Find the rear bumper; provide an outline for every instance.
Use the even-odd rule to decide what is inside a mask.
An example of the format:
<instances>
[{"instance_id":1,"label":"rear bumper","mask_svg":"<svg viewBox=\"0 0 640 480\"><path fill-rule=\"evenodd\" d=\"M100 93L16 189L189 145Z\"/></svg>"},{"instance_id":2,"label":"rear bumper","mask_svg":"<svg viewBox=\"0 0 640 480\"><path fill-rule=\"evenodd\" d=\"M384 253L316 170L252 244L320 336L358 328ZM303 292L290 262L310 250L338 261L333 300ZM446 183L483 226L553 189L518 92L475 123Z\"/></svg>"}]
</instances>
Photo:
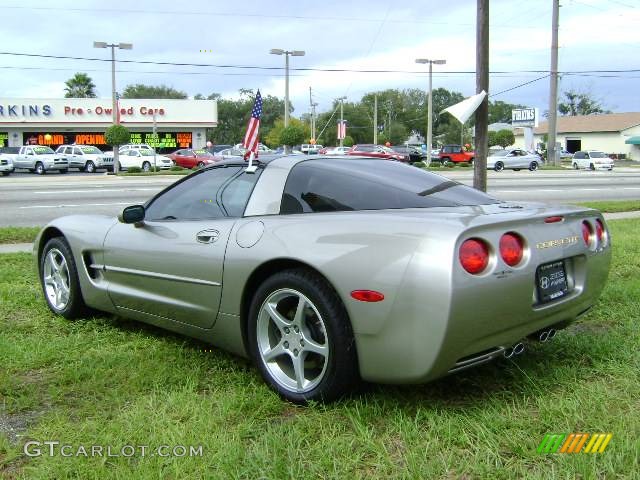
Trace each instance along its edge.
<instances>
[{"instance_id":1,"label":"rear bumper","mask_svg":"<svg viewBox=\"0 0 640 480\"><path fill-rule=\"evenodd\" d=\"M410 271L408 277L420 281L421 288L413 289L405 287L393 306L390 317L381 330L372 335L358 334L356 338L361 374L364 380L381 383L424 383L462 368L489 361L529 335L546 328L563 328L584 314L596 303L607 280L611 258L611 244L600 249L567 257L566 272L570 287L569 294L559 299L542 305L538 300L535 283L535 269L516 271L501 277L492 273L483 278L465 282L449 271L432 269L425 275ZM416 271L426 271L425 262L417 266Z\"/></svg>"}]
</instances>

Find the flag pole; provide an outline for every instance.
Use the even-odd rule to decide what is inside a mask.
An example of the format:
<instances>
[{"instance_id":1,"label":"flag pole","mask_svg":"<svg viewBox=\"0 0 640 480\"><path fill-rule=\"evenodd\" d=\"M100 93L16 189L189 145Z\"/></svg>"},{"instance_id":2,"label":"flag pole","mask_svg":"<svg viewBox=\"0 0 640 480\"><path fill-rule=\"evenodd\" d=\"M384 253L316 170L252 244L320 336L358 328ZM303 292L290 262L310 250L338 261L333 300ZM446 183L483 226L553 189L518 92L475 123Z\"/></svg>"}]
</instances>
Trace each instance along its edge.
<instances>
[{"instance_id":1,"label":"flag pole","mask_svg":"<svg viewBox=\"0 0 640 480\"><path fill-rule=\"evenodd\" d=\"M255 156L255 152L251 151L249 157L249 162L247 167L245 170L246 173L251 173L251 174L255 173L257 169L257 165L254 165L253 162Z\"/></svg>"}]
</instances>

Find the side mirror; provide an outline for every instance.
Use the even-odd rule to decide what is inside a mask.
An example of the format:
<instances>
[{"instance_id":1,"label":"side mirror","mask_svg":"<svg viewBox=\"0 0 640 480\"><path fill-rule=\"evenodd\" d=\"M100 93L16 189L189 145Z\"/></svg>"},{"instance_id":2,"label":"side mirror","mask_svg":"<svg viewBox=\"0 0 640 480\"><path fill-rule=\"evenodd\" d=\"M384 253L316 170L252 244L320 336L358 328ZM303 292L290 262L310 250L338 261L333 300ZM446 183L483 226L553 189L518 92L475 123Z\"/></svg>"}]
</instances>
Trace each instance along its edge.
<instances>
[{"instance_id":1,"label":"side mirror","mask_svg":"<svg viewBox=\"0 0 640 480\"><path fill-rule=\"evenodd\" d=\"M124 208L122 212L118 217L118 219L121 223L130 224L138 224L144 221L145 215L145 209L143 205L133 205Z\"/></svg>"}]
</instances>

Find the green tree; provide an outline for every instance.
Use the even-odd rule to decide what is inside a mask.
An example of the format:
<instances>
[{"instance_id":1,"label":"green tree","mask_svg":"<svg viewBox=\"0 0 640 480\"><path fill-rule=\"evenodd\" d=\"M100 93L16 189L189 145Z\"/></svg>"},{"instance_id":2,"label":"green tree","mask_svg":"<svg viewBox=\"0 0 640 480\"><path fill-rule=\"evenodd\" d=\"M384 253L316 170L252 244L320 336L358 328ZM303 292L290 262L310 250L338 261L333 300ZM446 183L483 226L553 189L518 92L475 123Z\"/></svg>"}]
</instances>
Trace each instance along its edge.
<instances>
[{"instance_id":1,"label":"green tree","mask_svg":"<svg viewBox=\"0 0 640 480\"><path fill-rule=\"evenodd\" d=\"M506 129L497 131L495 137L496 145L499 145L503 148L513 145L515 142L515 137L513 131Z\"/></svg>"},{"instance_id":2,"label":"green tree","mask_svg":"<svg viewBox=\"0 0 640 480\"><path fill-rule=\"evenodd\" d=\"M274 148L281 145L288 145L290 146L305 143L306 139L309 138L309 130L308 126L298 119L290 116L289 123L289 127L295 126L296 130L301 130L303 135L302 139L299 141L291 144L287 143L283 143L282 138L283 132L285 131L284 124L284 119L282 118L277 119L272 127L264 137L264 141L269 147ZM292 135L290 132L286 135Z\"/></svg>"},{"instance_id":3,"label":"green tree","mask_svg":"<svg viewBox=\"0 0 640 480\"><path fill-rule=\"evenodd\" d=\"M121 125L117 124L109 127L105 132L105 141L108 145L113 146L117 146L127 144L130 140L130 133L128 129Z\"/></svg>"},{"instance_id":4,"label":"green tree","mask_svg":"<svg viewBox=\"0 0 640 480\"><path fill-rule=\"evenodd\" d=\"M349 135L346 135L344 139L343 140L343 146L348 147L352 147L354 144L355 143L353 138Z\"/></svg>"},{"instance_id":5,"label":"green tree","mask_svg":"<svg viewBox=\"0 0 640 480\"><path fill-rule=\"evenodd\" d=\"M497 135L498 132L494 131L489 131L488 134L488 145L489 147L498 146Z\"/></svg>"},{"instance_id":6,"label":"green tree","mask_svg":"<svg viewBox=\"0 0 640 480\"><path fill-rule=\"evenodd\" d=\"M133 99L187 99L188 97L186 93L175 89L171 87L163 85L156 86L140 84L130 84L125 87L122 94L122 98Z\"/></svg>"},{"instance_id":7,"label":"green tree","mask_svg":"<svg viewBox=\"0 0 640 480\"><path fill-rule=\"evenodd\" d=\"M579 92L572 90L563 92L564 100L558 104L558 111L563 115L573 116L582 115L590 115L595 114L612 113L602 106L601 102L593 98L591 94L584 92Z\"/></svg>"},{"instance_id":8,"label":"green tree","mask_svg":"<svg viewBox=\"0 0 640 480\"><path fill-rule=\"evenodd\" d=\"M525 108L527 107L522 105L516 104L512 104L501 101L495 101L493 102L489 101L489 124L496 123L511 123L512 117L512 109L518 109Z\"/></svg>"},{"instance_id":9,"label":"green tree","mask_svg":"<svg viewBox=\"0 0 640 480\"><path fill-rule=\"evenodd\" d=\"M306 137L305 132L303 125L297 123L293 123L283 129L280 134L280 143L283 145L292 146L297 145L303 143Z\"/></svg>"},{"instance_id":10,"label":"green tree","mask_svg":"<svg viewBox=\"0 0 640 480\"><path fill-rule=\"evenodd\" d=\"M65 82L65 98L96 98L95 85L90 77L85 73L76 73L74 76Z\"/></svg>"}]
</instances>

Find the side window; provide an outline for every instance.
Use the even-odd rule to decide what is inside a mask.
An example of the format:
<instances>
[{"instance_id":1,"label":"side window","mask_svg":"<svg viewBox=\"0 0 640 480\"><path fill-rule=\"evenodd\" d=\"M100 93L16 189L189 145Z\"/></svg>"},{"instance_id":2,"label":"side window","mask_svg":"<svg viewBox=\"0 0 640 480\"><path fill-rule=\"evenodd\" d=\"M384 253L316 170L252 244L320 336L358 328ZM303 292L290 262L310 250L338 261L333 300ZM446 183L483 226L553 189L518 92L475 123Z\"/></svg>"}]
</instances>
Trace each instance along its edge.
<instances>
[{"instance_id":1,"label":"side window","mask_svg":"<svg viewBox=\"0 0 640 480\"><path fill-rule=\"evenodd\" d=\"M218 193L222 187L228 183L235 175L239 173L242 167L238 166L216 168L200 172L173 187L154 199L147 208L146 219L159 221L212 219L226 216L218 200Z\"/></svg>"},{"instance_id":2,"label":"side window","mask_svg":"<svg viewBox=\"0 0 640 480\"><path fill-rule=\"evenodd\" d=\"M222 205L228 216L233 217L242 217L247 203L260 174L263 169L259 169L253 174L249 174L243 173L235 177L223 187L221 198Z\"/></svg>"},{"instance_id":3,"label":"side window","mask_svg":"<svg viewBox=\"0 0 640 480\"><path fill-rule=\"evenodd\" d=\"M82 155L82 151L79 148L75 147L77 148L73 148L73 154L76 155Z\"/></svg>"}]
</instances>

